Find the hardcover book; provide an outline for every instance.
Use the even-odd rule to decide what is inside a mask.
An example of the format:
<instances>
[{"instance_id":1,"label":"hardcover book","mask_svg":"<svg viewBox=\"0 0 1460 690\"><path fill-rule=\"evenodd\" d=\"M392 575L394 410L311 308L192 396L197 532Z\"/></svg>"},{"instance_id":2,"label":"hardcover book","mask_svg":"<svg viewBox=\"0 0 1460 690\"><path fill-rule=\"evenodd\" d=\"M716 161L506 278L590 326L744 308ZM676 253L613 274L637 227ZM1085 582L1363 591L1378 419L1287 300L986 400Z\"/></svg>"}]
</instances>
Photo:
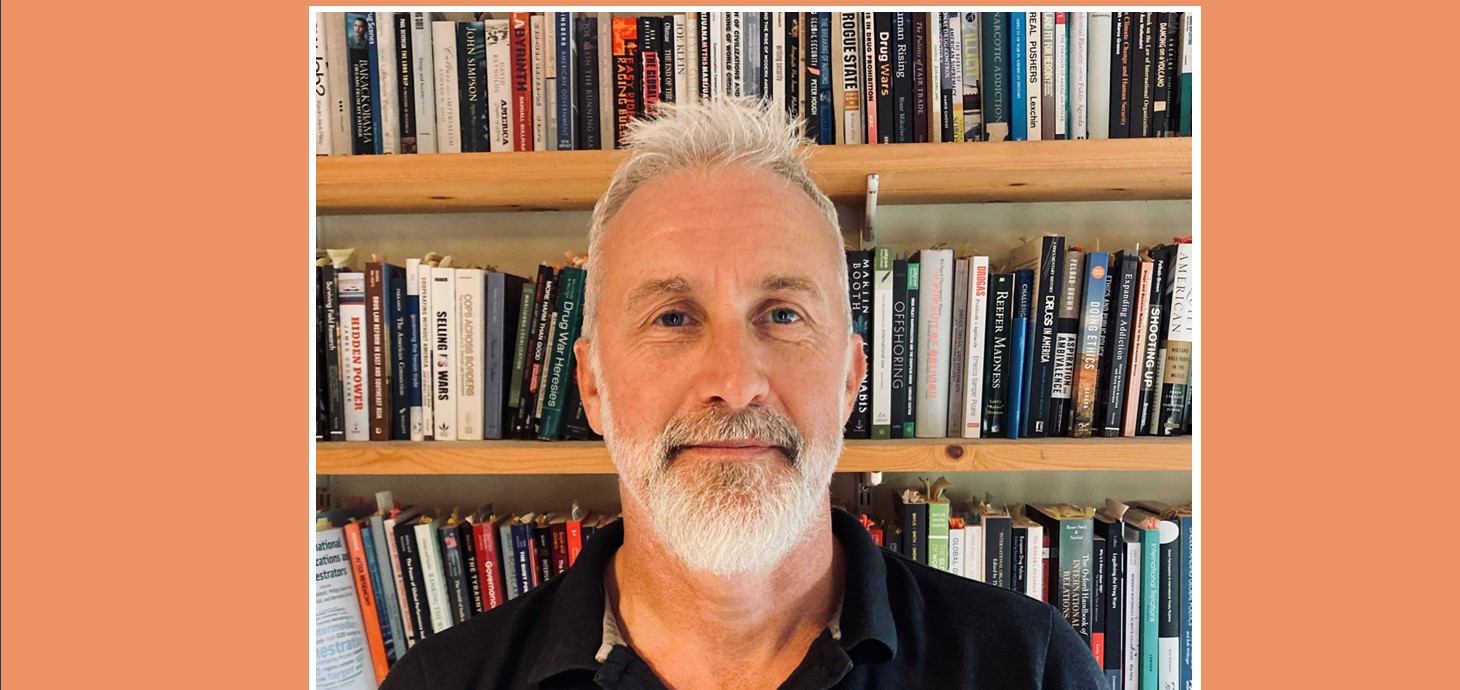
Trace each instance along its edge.
<instances>
[{"instance_id":1,"label":"hardcover book","mask_svg":"<svg viewBox=\"0 0 1460 690\"><path fill-rule=\"evenodd\" d=\"M1026 516L1043 527L1049 539L1050 581L1050 604L1054 606L1087 644L1091 644L1091 605L1093 597L1092 563L1093 555L1093 509L1076 507L1065 504L1038 504L1026 506Z\"/></svg>"},{"instance_id":2,"label":"hardcover book","mask_svg":"<svg viewBox=\"0 0 1460 690\"><path fill-rule=\"evenodd\" d=\"M986 504L977 506L979 523L982 527L982 550L984 582L989 584L1007 589L1012 589L1012 572L1013 550L1012 533L1013 521L1006 509Z\"/></svg>"},{"instance_id":3,"label":"hardcover book","mask_svg":"<svg viewBox=\"0 0 1460 690\"><path fill-rule=\"evenodd\" d=\"M1121 435L1129 438L1137 435L1137 421L1142 393L1149 315L1149 309L1152 275L1152 261L1139 261L1139 274L1137 284L1136 300L1133 304L1133 324L1130 337L1130 351Z\"/></svg>"},{"instance_id":4,"label":"hardcover book","mask_svg":"<svg viewBox=\"0 0 1460 690\"><path fill-rule=\"evenodd\" d=\"M1027 400L1025 396L1026 386L1024 382L1027 375L1028 324L1032 307L1032 293L1033 271L1029 269L1020 269L1014 272L1010 337L1010 356L1007 364L1009 369L1006 429L1008 439L1019 439L1023 432L1023 422Z\"/></svg>"},{"instance_id":5,"label":"hardcover book","mask_svg":"<svg viewBox=\"0 0 1460 690\"><path fill-rule=\"evenodd\" d=\"M1027 406L1029 437L1045 437L1050 435L1048 427L1051 417L1056 361L1058 300L1060 295L1060 286L1065 260L1065 239L1060 236L1044 236L1042 240L1038 279L1038 292L1032 316L1034 333L1030 387L1030 400Z\"/></svg>"},{"instance_id":6,"label":"hardcover book","mask_svg":"<svg viewBox=\"0 0 1460 690\"><path fill-rule=\"evenodd\" d=\"M430 23L432 39L432 70L437 130L437 152L452 153L472 150L470 144L464 144L464 140L472 135L470 130L463 127L471 122L462 118L460 110L458 54L457 50L458 32L455 21L434 21Z\"/></svg>"},{"instance_id":7,"label":"hardcover book","mask_svg":"<svg viewBox=\"0 0 1460 690\"><path fill-rule=\"evenodd\" d=\"M918 290L919 318L916 329L919 336L916 340L916 386L914 392L915 428L919 437L935 438L944 437L947 428L950 358L954 262L952 250L922 250L908 263L918 263Z\"/></svg>"},{"instance_id":8,"label":"hardcover book","mask_svg":"<svg viewBox=\"0 0 1460 690\"><path fill-rule=\"evenodd\" d=\"M445 602L453 622L463 622L473 615L470 590L466 578L466 569L460 543L458 526L453 515L450 519L433 524L436 540L434 545L440 558L440 568L446 594Z\"/></svg>"},{"instance_id":9,"label":"hardcover book","mask_svg":"<svg viewBox=\"0 0 1460 690\"><path fill-rule=\"evenodd\" d=\"M365 273L345 271L337 274L339 288L344 422L344 441L370 441L369 382L367 344Z\"/></svg>"},{"instance_id":10,"label":"hardcover book","mask_svg":"<svg viewBox=\"0 0 1460 690\"><path fill-rule=\"evenodd\" d=\"M1014 275L1009 273L1000 273L990 276L989 297L986 316L988 329L985 347L986 369L983 379L984 395L980 437L997 438L1007 436L1006 426L1012 340L1013 292Z\"/></svg>"},{"instance_id":11,"label":"hardcover book","mask_svg":"<svg viewBox=\"0 0 1460 690\"><path fill-rule=\"evenodd\" d=\"M500 150L529 151L534 150L534 119L532 90L535 77L531 58L534 40L531 29L531 12L510 12L508 20L508 49L510 74L511 122L511 147Z\"/></svg>"},{"instance_id":12,"label":"hardcover book","mask_svg":"<svg viewBox=\"0 0 1460 690\"><path fill-rule=\"evenodd\" d=\"M389 631L388 621L383 621L383 614L378 605L374 584L368 565L360 523L352 520L342 528L359 607L368 648L376 681L383 682L391 659L387 656L386 645L394 645L387 636Z\"/></svg>"},{"instance_id":13,"label":"hardcover book","mask_svg":"<svg viewBox=\"0 0 1460 690\"><path fill-rule=\"evenodd\" d=\"M1145 307L1147 311L1145 327L1139 335L1144 339L1142 370L1139 384L1136 424L1136 435L1151 435L1152 420L1156 417L1161 387L1160 366L1164 359L1161 346L1165 332L1165 286L1171 255L1168 247L1156 247L1147 251L1151 268L1150 289Z\"/></svg>"},{"instance_id":14,"label":"hardcover book","mask_svg":"<svg viewBox=\"0 0 1460 690\"><path fill-rule=\"evenodd\" d=\"M1087 105L1088 117L1088 136L1092 139L1106 139L1111 136L1112 42L1112 12L1089 12L1089 36L1087 69L1088 77Z\"/></svg>"},{"instance_id":15,"label":"hardcover book","mask_svg":"<svg viewBox=\"0 0 1460 690\"><path fill-rule=\"evenodd\" d=\"M1184 243L1175 245L1169 272L1166 301L1169 305L1167 335L1164 345L1164 360L1161 364L1161 392L1159 413L1152 423L1161 425L1152 431L1164 437L1181 434L1184 423L1187 393L1190 375L1194 315L1191 306L1195 284L1192 279L1193 245Z\"/></svg>"},{"instance_id":16,"label":"hardcover book","mask_svg":"<svg viewBox=\"0 0 1460 690\"><path fill-rule=\"evenodd\" d=\"M483 72L486 76L484 93L486 106L483 115L489 148L477 151L507 152L515 150L516 144L515 126L518 106L515 96L513 78L513 49L508 19L481 21L485 54Z\"/></svg>"},{"instance_id":17,"label":"hardcover book","mask_svg":"<svg viewBox=\"0 0 1460 690\"><path fill-rule=\"evenodd\" d=\"M852 331L861 338L861 355L867 364L867 375L861 380L851 414L845 426L844 433L845 438L872 438L871 391L873 374L870 361L873 342L871 328L873 317L873 283L872 250L848 250L846 254L849 285L849 295L852 320Z\"/></svg>"},{"instance_id":18,"label":"hardcover book","mask_svg":"<svg viewBox=\"0 0 1460 690\"><path fill-rule=\"evenodd\" d=\"M873 12L873 18L875 35L875 85L877 116L877 143L892 143L897 141L896 103L894 99L893 36L893 12Z\"/></svg>"},{"instance_id":19,"label":"hardcover book","mask_svg":"<svg viewBox=\"0 0 1460 690\"><path fill-rule=\"evenodd\" d=\"M1082 287L1081 278L1084 262L1084 253L1078 249L1072 249L1065 252L1060 277L1056 322L1055 358L1051 392L1051 401L1048 422L1050 436L1067 436L1070 432L1072 391L1075 376L1077 344L1079 340Z\"/></svg>"},{"instance_id":20,"label":"hardcover book","mask_svg":"<svg viewBox=\"0 0 1460 690\"><path fill-rule=\"evenodd\" d=\"M910 19L910 68L912 76L912 115L913 141L919 143L928 143L929 139L929 96L930 90L927 54L928 39L927 20L928 14L924 12L907 13Z\"/></svg>"},{"instance_id":21,"label":"hardcover book","mask_svg":"<svg viewBox=\"0 0 1460 690\"><path fill-rule=\"evenodd\" d=\"M1120 251L1111 259L1109 305L1105 325L1106 334L1101 365L1100 379L1105 383L1100 387L1100 396L1097 406L1097 415L1105 437L1120 437L1125 414L1124 406L1134 320L1133 313L1135 308L1141 262L1133 252Z\"/></svg>"},{"instance_id":22,"label":"hardcover book","mask_svg":"<svg viewBox=\"0 0 1460 690\"><path fill-rule=\"evenodd\" d=\"M621 148L629 122L638 117L642 111L639 97L641 76L639 66L639 41L637 19L630 17L614 17L612 23L613 88L614 136L615 148Z\"/></svg>"},{"instance_id":23,"label":"hardcover book","mask_svg":"<svg viewBox=\"0 0 1460 690\"><path fill-rule=\"evenodd\" d=\"M1104 252L1089 252L1086 256L1082 289L1083 299L1080 336L1077 352L1071 430L1071 437L1087 438L1093 435L1095 423L1095 411L1098 394L1103 307L1107 282L1108 254Z\"/></svg>"},{"instance_id":24,"label":"hardcover book","mask_svg":"<svg viewBox=\"0 0 1460 690\"><path fill-rule=\"evenodd\" d=\"M457 309L455 269L447 267L432 267L431 304L433 312L431 338L433 345L430 388L433 399L433 432L435 440L455 440L458 418L456 406L456 356L457 340L456 331Z\"/></svg>"},{"instance_id":25,"label":"hardcover book","mask_svg":"<svg viewBox=\"0 0 1460 690\"><path fill-rule=\"evenodd\" d=\"M1009 24L1010 18L1014 13L1002 12L978 12L980 37L981 103L986 141L1010 141L1012 116L1011 97L1012 81L1009 56L1012 37Z\"/></svg>"},{"instance_id":26,"label":"hardcover book","mask_svg":"<svg viewBox=\"0 0 1460 690\"><path fill-rule=\"evenodd\" d=\"M566 410L564 402L570 374L575 365L573 345L577 340L582 321L581 310L586 273L583 269L569 266L561 269L562 287L555 331L551 345L551 358L548 365L546 386L544 392L544 409L537 435L540 440L557 440L560 436L564 414L571 414L571 410Z\"/></svg>"},{"instance_id":27,"label":"hardcover book","mask_svg":"<svg viewBox=\"0 0 1460 690\"><path fill-rule=\"evenodd\" d=\"M872 383L871 415L872 437L880 439L891 438L893 373L891 362L893 353L893 328L895 297L894 262L891 249L887 247L877 247L873 252L874 259L873 280L873 340L871 350L871 365L868 375Z\"/></svg>"},{"instance_id":28,"label":"hardcover book","mask_svg":"<svg viewBox=\"0 0 1460 690\"><path fill-rule=\"evenodd\" d=\"M456 339L453 382L455 386L453 397L457 411L456 440L483 440L483 389L485 384L483 334L485 315L484 273L482 269L458 268L455 272L456 317L455 326Z\"/></svg>"},{"instance_id":29,"label":"hardcover book","mask_svg":"<svg viewBox=\"0 0 1460 690\"><path fill-rule=\"evenodd\" d=\"M916 340L912 333L914 323L911 312L911 295L909 289L908 260L897 259L892 262L893 296L891 310L890 382L891 418L891 438L906 438L905 433L915 420L911 382L916 364L914 360Z\"/></svg>"},{"instance_id":30,"label":"hardcover book","mask_svg":"<svg viewBox=\"0 0 1460 690\"><path fill-rule=\"evenodd\" d=\"M926 497L911 489L894 496L894 507L896 511L898 523L902 528L902 555L920 563L928 564L927 538L928 532L929 508Z\"/></svg>"},{"instance_id":31,"label":"hardcover book","mask_svg":"<svg viewBox=\"0 0 1460 690\"><path fill-rule=\"evenodd\" d=\"M527 281L522 277L494 271L485 274L485 308L483 368L483 436L487 439L500 439L506 437L510 422L508 400L509 386L508 379L514 347L518 341L517 333L521 314L521 297Z\"/></svg>"},{"instance_id":32,"label":"hardcover book","mask_svg":"<svg viewBox=\"0 0 1460 690\"><path fill-rule=\"evenodd\" d=\"M483 22L457 22L456 27L457 80L456 90L462 137L461 145L464 152L485 152L493 150L496 123L492 87L501 88L501 82L492 85L490 69L501 69L499 65L489 64L489 60L497 60L500 56L488 54L487 38L488 24ZM505 22L491 22L490 28L494 49L497 43L504 40Z\"/></svg>"},{"instance_id":33,"label":"hardcover book","mask_svg":"<svg viewBox=\"0 0 1460 690\"><path fill-rule=\"evenodd\" d=\"M415 153L438 153L435 98L435 77L433 68L434 46L434 28L428 12L408 12L410 31L409 69L405 70L410 76L414 119Z\"/></svg>"}]
</instances>

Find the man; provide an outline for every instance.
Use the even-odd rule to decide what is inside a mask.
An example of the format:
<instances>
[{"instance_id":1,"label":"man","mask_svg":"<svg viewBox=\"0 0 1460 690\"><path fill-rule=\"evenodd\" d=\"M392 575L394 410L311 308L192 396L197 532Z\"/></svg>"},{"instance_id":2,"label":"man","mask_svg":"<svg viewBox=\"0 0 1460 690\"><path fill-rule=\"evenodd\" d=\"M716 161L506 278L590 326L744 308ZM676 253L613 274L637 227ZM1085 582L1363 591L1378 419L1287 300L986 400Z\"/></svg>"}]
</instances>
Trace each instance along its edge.
<instances>
[{"instance_id":1,"label":"man","mask_svg":"<svg viewBox=\"0 0 1460 690\"><path fill-rule=\"evenodd\" d=\"M393 669L382 690L492 688L893 688L1099 688L1101 679L1089 648L1052 607L1015 593L943 573L881 550L851 515L829 509L829 483L840 452L842 429L867 366L851 328L843 246L834 208L806 174L799 134L773 107L741 103L681 107L662 118L637 125L629 137L630 152L593 212L584 335L575 345L582 402L593 428L603 434L619 473L624 518L590 538L572 569L535 590L418 643Z\"/></svg>"}]
</instances>

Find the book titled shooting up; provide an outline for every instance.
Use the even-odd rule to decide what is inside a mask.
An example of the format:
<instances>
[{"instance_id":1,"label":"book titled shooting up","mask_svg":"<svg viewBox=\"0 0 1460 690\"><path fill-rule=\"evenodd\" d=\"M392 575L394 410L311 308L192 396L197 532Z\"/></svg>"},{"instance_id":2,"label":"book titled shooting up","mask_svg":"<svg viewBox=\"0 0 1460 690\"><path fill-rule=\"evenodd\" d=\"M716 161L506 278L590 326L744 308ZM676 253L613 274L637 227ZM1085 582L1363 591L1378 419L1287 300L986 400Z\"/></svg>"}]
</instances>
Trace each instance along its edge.
<instances>
[{"instance_id":1,"label":"book titled shooting up","mask_svg":"<svg viewBox=\"0 0 1460 690\"><path fill-rule=\"evenodd\" d=\"M1139 395L1136 423L1137 435L1151 435L1152 417L1157 414L1161 384L1159 367L1164 328L1165 303L1163 299L1164 289L1170 257L1169 247L1155 247L1148 251L1151 268L1151 284L1146 307L1148 313L1145 330L1137 336L1145 339L1141 378L1138 391L1132 391Z\"/></svg>"}]
</instances>

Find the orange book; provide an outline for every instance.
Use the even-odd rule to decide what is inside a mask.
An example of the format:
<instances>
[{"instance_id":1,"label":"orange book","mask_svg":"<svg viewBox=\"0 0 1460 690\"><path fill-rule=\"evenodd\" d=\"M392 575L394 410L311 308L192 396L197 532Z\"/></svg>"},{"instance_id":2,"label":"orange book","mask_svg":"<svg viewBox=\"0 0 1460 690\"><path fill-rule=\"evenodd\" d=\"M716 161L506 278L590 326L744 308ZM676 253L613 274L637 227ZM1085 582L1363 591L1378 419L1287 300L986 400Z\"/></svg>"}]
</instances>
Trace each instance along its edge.
<instances>
[{"instance_id":1,"label":"orange book","mask_svg":"<svg viewBox=\"0 0 1460 690\"><path fill-rule=\"evenodd\" d=\"M389 669L380 625L379 613L375 604L375 598L366 558L360 524L352 520L344 529L346 546L355 580L357 597L361 608L369 651L377 683L382 683Z\"/></svg>"}]
</instances>

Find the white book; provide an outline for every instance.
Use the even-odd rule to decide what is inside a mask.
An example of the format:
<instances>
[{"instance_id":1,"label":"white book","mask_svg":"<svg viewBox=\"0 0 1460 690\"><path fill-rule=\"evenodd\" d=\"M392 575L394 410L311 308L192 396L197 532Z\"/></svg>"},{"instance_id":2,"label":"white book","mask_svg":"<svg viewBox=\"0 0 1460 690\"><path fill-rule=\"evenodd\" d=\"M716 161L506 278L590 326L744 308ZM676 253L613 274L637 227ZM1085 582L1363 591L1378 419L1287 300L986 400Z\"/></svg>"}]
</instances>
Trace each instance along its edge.
<instances>
[{"instance_id":1,"label":"white book","mask_svg":"<svg viewBox=\"0 0 1460 690\"><path fill-rule=\"evenodd\" d=\"M342 527L316 531L313 559L315 574L315 615L316 671L314 687L323 690L375 690L377 685L356 588ZM326 655L323 650L335 650Z\"/></svg>"},{"instance_id":2,"label":"white book","mask_svg":"<svg viewBox=\"0 0 1460 690\"><path fill-rule=\"evenodd\" d=\"M432 336L434 328L433 312L431 308L432 284L432 266L421 262L416 280L419 297L418 328L418 355L421 380L421 418L423 441L434 438L433 414L434 400L432 368L434 344Z\"/></svg>"},{"instance_id":3,"label":"white book","mask_svg":"<svg viewBox=\"0 0 1460 690\"><path fill-rule=\"evenodd\" d=\"M677 83L684 84L677 91L678 102L691 104L699 102L700 88L700 46L699 23L703 13L689 12L682 15L676 15L676 31L682 33L685 47L683 51L684 69L684 80ZM684 25L680 31L680 23Z\"/></svg>"},{"instance_id":4,"label":"white book","mask_svg":"<svg viewBox=\"0 0 1460 690\"><path fill-rule=\"evenodd\" d=\"M892 407L891 396L892 315L894 300L892 262L892 252L890 248L880 247L874 250L874 296L872 334L874 343L871 350L872 368L870 374L872 382L871 420L874 438L890 438L891 412Z\"/></svg>"},{"instance_id":5,"label":"white book","mask_svg":"<svg viewBox=\"0 0 1460 690\"><path fill-rule=\"evenodd\" d=\"M514 115L511 75L511 54L509 24L507 19L482 21L487 70L486 74L487 94L486 107L489 114L489 146L491 152L510 152L514 150L512 126Z\"/></svg>"},{"instance_id":6,"label":"white book","mask_svg":"<svg viewBox=\"0 0 1460 690\"><path fill-rule=\"evenodd\" d=\"M434 153L438 152L437 144L433 29L428 12L412 12L411 17L412 26L411 75L413 80L416 145L416 153Z\"/></svg>"},{"instance_id":7,"label":"white book","mask_svg":"<svg viewBox=\"0 0 1460 690\"><path fill-rule=\"evenodd\" d=\"M377 587L383 606L379 608L379 615L387 618L385 622L391 631L390 647L398 660L409 648L402 618L408 618L408 613L404 615L398 597L398 591L395 586L396 576L394 563L388 558L389 546L387 542L394 541L384 526L384 517L389 513L382 509L369 517L369 536L375 552L379 582Z\"/></svg>"},{"instance_id":8,"label":"white book","mask_svg":"<svg viewBox=\"0 0 1460 690\"><path fill-rule=\"evenodd\" d=\"M1026 594L1032 598L1038 600L1043 598L1044 586L1043 578L1044 568L1043 526L1029 519L1025 525L1027 529L1026 553Z\"/></svg>"},{"instance_id":9,"label":"white book","mask_svg":"<svg viewBox=\"0 0 1460 690\"><path fill-rule=\"evenodd\" d=\"M321 14L321 20L327 28L324 35L324 44L328 107L328 126L330 130L330 149L326 152L332 155L350 155L352 151L349 102L350 94L348 74L348 56L345 26L345 14L341 12L327 12Z\"/></svg>"},{"instance_id":10,"label":"white book","mask_svg":"<svg viewBox=\"0 0 1460 690\"><path fill-rule=\"evenodd\" d=\"M964 374L965 378L966 400L962 437L967 438L980 438L984 404L983 397L983 375L987 364L985 354L988 335L987 312L990 268L988 256L978 256L970 258L969 281L968 324L966 330L965 352L966 362Z\"/></svg>"},{"instance_id":11,"label":"white book","mask_svg":"<svg viewBox=\"0 0 1460 690\"><path fill-rule=\"evenodd\" d=\"M952 250L924 250L920 252L919 295L919 319L917 337L917 383L915 410L916 436L922 438L942 438L946 432L949 388L947 379L950 367L951 326L954 267Z\"/></svg>"},{"instance_id":12,"label":"white book","mask_svg":"<svg viewBox=\"0 0 1460 690\"><path fill-rule=\"evenodd\" d=\"M726 42L726 87L727 95L733 97L740 97L746 94L746 67L744 59L743 19L745 12L728 12L726 20L726 29L727 33Z\"/></svg>"},{"instance_id":13,"label":"white book","mask_svg":"<svg viewBox=\"0 0 1460 690\"><path fill-rule=\"evenodd\" d=\"M967 378L966 367L968 363L967 343L968 312L970 301L970 258L955 259L952 315L948 407L946 437L961 437L963 432L967 401Z\"/></svg>"},{"instance_id":14,"label":"white book","mask_svg":"<svg viewBox=\"0 0 1460 690\"><path fill-rule=\"evenodd\" d=\"M1158 637L1157 671L1159 688L1163 690L1175 690L1180 686L1181 670L1181 640L1178 629L1176 635ZM1180 539L1180 528L1177 522L1170 520L1161 520L1157 523L1159 542L1165 549Z\"/></svg>"},{"instance_id":15,"label":"white book","mask_svg":"<svg viewBox=\"0 0 1460 690\"><path fill-rule=\"evenodd\" d=\"M398 75L399 67L397 58L396 35L394 29L394 12L376 12L377 73L378 80L376 84L379 95L382 152L388 154L401 154L401 124L399 114L400 89Z\"/></svg>"},{"instance_id":16,"label":"white book","mask_svg":"<svg viewBox=\"0 0 1460 690\"><path fill-rule=\"evenodd\" d=\"M456 377L457 440L482 440L485 373L483 366L483 330L485 326L484 272L480 269L460 268L455 270L456 289Z\"/></svg>"},{"instance_id":17,"label":"white book","mask_svg":"<svg viewBox=\"0 0 1460 690\"><path fill-rule=\"evenodd\" d=\"M980 13L969 12L963 14L961 25L962 39L962 98L974 97L969 100L974 109L964 109L964 119L963 128L965 141L981 141L986 138L995 141L1004 141L1008 135L1008 122L1001 122L996 133L987 131L985 113L990 109L983 102L986 84L983 78L980 51L983 38L979 33L981 24Z\"/></svg>"},{"instance_id":18,"label":"white book","mask_svg":"<svg viewBox=\"0 0 1460 690\"><path fill-rule=\"evenodd\" d=\"M411 617L406 609L408 605L406 581L406 577L401 568L399 550L395 536L395 527L399 520L409 520L417 514L415 510L409 509L392 518L387 511L383 524L386 536L387 549L393 573L394 585L397 595L397 599L402 609L400 618L405 632L403 640L407 647L413 646L417 637Z\"/></svg>"},{"instance_id":19,"label":"white book","mask_svg":"<svg viewBox=\"0 0 1460 690\"><path fill-rule=\"evenodd\" d=\"M597 12L597 33L599 41L598 59L599 63L599 96L601 149L606 150L615 149L615 132L616 122L614 108L614 68L612 44L612 14L608 12Z\"/></svg>"},{"instance_id":20,"label":"white book","mask_svg":"<svg viewBox=\"0 0 1460 690\"><path fill-rule=\"evenodd\" d=\"M760 40L760 12L741 12L741 53L740 57L742 68L743 94L752 97L762 97L761 89Z\"/></svg>"},{"instance_id":21,"label":"white book","mask_svg":"<svg viewBox=\"0 0 1460 690\"><path fill-rule=\"evenodd\" d=\"M414 372L409 388L421 390L421 402L412 398L409 408L410 441L424 441L423 415L422 404L428 397L422 385L428 382L421 375L421 347L418 343L416 352L406 353L407 357L414 358ZM417 301L417 318L418 328L417 341L425 342L421 336L425 330L419 326L425 322L420 319L423 313L420 305L421 287L420 277L421 261L413 258L406 261L406 284L407 304L409 308L410 298L415 297Z\"/></svg>"},{"instance_id":22,"label":"white book","mask_svg":"<svg viewBox=\"0 0 1460 690\"><path fill-rule=\"evenodd\" d=\"M314 20L312 72L312 92L314 96L315 155L331 155L330 98L326 64L325 47L327 40L328 25L323 13L316 13L312 16Z\"/></svg>"},{"instance_id":23,"label":"white book","mask_svg":"<svg viewBox=\"0 0 1460 690\"><path fill-rule=\"evenodd\" d=\"M444 569L437 537L437 522L432 520L413 525L416 538L418 553L425 585L425 592L433 633L440 633L454 624L449 598L445 585Z\"/></svg>"},{"instance_id":24,"label":"white book","mask_svg":"<svg viewBox=\"0 0 1460 690\"><path fill-rule=\"evenodd\" d=\"M859 14L854 12L838 13L839 31L837 35L841 37L842 43L839 54L841 94L839 99L844 103L841 112L844 124L840 129L844 137L838 143L855 144L862 144L866 142L862 108L861 58L862 52Z\"/></svg>"},{"instance_id":25,"label":"white book","mask_svg":"<svg viewBox=\"0 0 1460 690\"><path fill-rule=\"evenodd\" d=\"M984 570L985 557L983 544L981 524L968 524L965 528L965 577L982 582L985 581Z\"/></svg>"},{"instance_id":26,"label":"white book","mask_svg":"<svg viewBox=\"0 0 1460 690\"><path fill-rule=\"evenodd\" d=\"M1069 109L1071 113L1070 139L1089 139L1088 106L1089 31L1089 12L1074 12L1069 15L1072 20L1069 28L1071 37L1070 48L1070 65L1069 69L1071 84Z\"/></svg>"},{"instance_id":27,"label":"white book","mask_svg":"<svg viewBox=\"0 0 1460 690\"><path fill-rule=\"evenodd\" d=\"M462 132L459 112L458 67L456 44L456 22L435 20L432 24L432 45L437 147L437 151L443 153L456 153L462 151Z\"/></svg>"},{"instance_id":28,"label":"white book","mask_svg":"<svg viewBox=\"0 0 1460 690\"><path fill-rule=\"evenodd\" d=\"M431 304L432 312L430 338L433 346L431 370L432 374L430 390L433 400L433 430L435 440L456 440L455 367L455 268L432 267Z\"/></svg>"},{"instance_id":29,"label":"white book","mask_svg":"<svg viewBox=\"0 0 1460 690\"><path fill-rule=\"evenodd\" d=\"M1142 544L1138 531L1132 539L1132 531L1127 528L1125 541L1126 557L1124 587L1125 614L1123 632L1124 639L1123 686L1127 688L1139 688L1140 668L1142 555Z\"/></svg>"},{"instance_id":30,"label":"white book","mask_svg":"<svg viewBox=\"0 0 1460 690\"><path fill-rule=\"evenodd\" d=\"M1028 58L1026 69L1027 123L1027 141L1037 141L1042 139L1042 75L1041 63L1042 47L1042 12L1026 12L1026 50Z\"/></svg>"},{"instance_id":31,"label":"white book","mask_svg":"<svg viewBox=\"0 0 1460 690\"><path fill-rule=\"evenodd\" d=\"M943 49L948 58L948 79L952 92L951 106L953 110L951 117L953 124L953 142L964 142L967 130L966 117L963 106L964 66L963 12L946 12L947 19L947 29L943 39L945 43ZM972 30L976 32L976 24L971 22Z\"/></svg>"},{"instance_id":32,"label":"white book","mask_svg":"<svg viewBox=\"0 0 1460 690\"><path fill-rule=\"evenodd\" d=\"M950 572L956 575L965 576L966 562L965 549L966 537L966 528L950 529L948 537L949 543L949 554L950 558L949 565Z\"/></svg>"},{"instance_id":33,"label":"white book","mask_svg":"<svg viewBox=\"0 0 1460 690\"><path fill-rule=\"evenodd\" d=\"M725 29L725 12L710 12L702 14L709 17L710 55L710 83L712 100L717 101L725 97L725 76L726 72L725 51L726 42Z\"/></svg>"},{"instance_id":34,"label":"white book","mask_svg":"<svg viewBox=\"0 0 1460 690\"><path fill-rule=\"evenodd\" d=\"M1109 119L1110 69L1112 54L1112 12L1093 12L1089 14L1088 84L1087 99L1089 139L1109 139Z\"/></svg>"},{"instance_id":35,"label":"white book","mask_svg":"<svg viewBox=\"0 0 1460 690\"><path fill-rule=\"evenodd\" d=\"M691 97L687 94L697 86L689 81L689 70L688 61L689 51L686 19L685 14L672 14L670 30L673 42L671 57L672 64L666 67L672 71L675 88L674 98L673 102L677 105L691 102Z\"/></svg>"},{"instance_id":36,"label":"white book","mask_svg":"<svg viewBox=\"0 0 1460 690\"><path fill-rule=\"evenodd\" d=\"M370 392L369 378L367 374L368 358L366 343L367 328L366 321L365 277L362 272L338 273L340 314L341 368L344 385L344 421L346 441L370 441L370 415L368 403Z\"/></svg>"},{"instance_id":37,"label":"white book","mask_svg":"<svg viewBox=\"0 0 1460 690\"><path fill-rule=\"evenodd\" d=\"M533 111L532 132L533 151L547 151L547 119L548 109L546 99L546 62L545 47L550 46L543 40L545 19L541 14L533 13L529 22L531 73L531 95Z\"/></svg>"},{"instance_id":38,"label":"white book","mask_svg":"<svg viewBox=\"0 0 1460 690\"><path fill-rule=\"evenodd\" d=\"M924 28L926 47L926 71L925 76L927 87L925 91L927 95L927 141L931 143L942 143L942 75L944 70L942 46L944 36L936 17L943 13L928 13L924 21L932 25Z\"/></svg>"},{"instance_id":39,"label":"white book","mask_svg":"<svg viewBox=\"0 0 1460 690\"><path fill-rule=\"evenodd\" d=\"M562 13L554 13L544 17L540 33L534 34L534 41L540 43L543 60L542 81L544 85L545 125L545 150L558 150L558 118L557 109L558 103L557 90L559 86L557 22L557 15ZM571 66L564 69L564 78L571 74ZM566 39L572 40L571 33ZM569 19L569 26L573 20Z\"/></svg>"},{"instance_id":40,"label":"white book","mask_svg":"<svg viewBox=\"0 0 1460 690\"><path fill-rule=\"evenodd\" d=\"M1056 12L1054 66L1055 64L1055 93L1056 97L1055 118L1056 139L1073 138L1068 136L1069 131L1068 103L1067 93L1068 85L1068 60L1069 40L1067 20L1070 13Z\"/></svg>"}]
</instances>

